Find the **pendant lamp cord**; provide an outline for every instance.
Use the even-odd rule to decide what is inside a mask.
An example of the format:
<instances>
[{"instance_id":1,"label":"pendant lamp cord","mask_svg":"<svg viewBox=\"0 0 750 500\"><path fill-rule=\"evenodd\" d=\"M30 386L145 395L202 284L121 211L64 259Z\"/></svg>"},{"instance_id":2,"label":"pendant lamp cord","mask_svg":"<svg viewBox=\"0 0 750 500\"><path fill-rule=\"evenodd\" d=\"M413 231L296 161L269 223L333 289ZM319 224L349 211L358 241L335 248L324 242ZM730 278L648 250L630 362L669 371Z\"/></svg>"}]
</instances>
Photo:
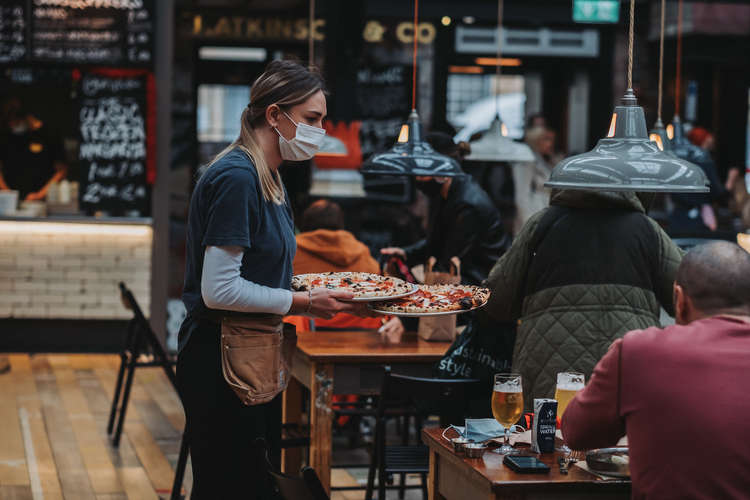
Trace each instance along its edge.
<instances>
[{"instance_id":1,"label":"pendant lamp cord","mask_svg":"<svg viewBox=\"0 0 750 500\"><path fill-rule=\"evenodd\" d=\"M682 0L679 0L678 5L677 34L676 74L675 83L675 115L680 115L681 73L682 45L682 28L683 6Z\"/></svg>"},{"instance_id":2,"label":"pendant lamp cord","mask_svg":"<svg viewBox=\"0 0 750 500\"><path fill-rule=\"evenodd\" d=\"M663 83L663 67L664 45L665 23L665 16L666 0L662 0L661 3L660 36L659 57L658 95L657 106L657 120L661 122L662 114Z\"/></svg>"},{"instance_id":3,"label":"pendant lamp cord","mask_svg":"<svg viewBox=\"0 0 750 500\"><path fill-rule=\"evenodd\" d=\"M416 97L417 75L417 63L418 41L417 33L418 25L418 6L419 0L414 0L414 10L413 33L413 71L412 94L412 109L415 110L416 108Z\"/></svg>"},{"instance_id":4,"label":"pendant lamp cord","mask_svg":"<svg viewBox=\"0 0 750 500\"><path fill-rule=\"evenodd\" d=\"M308 38L308 63L310 69L314 66L314 38L313 34L314 24L315 0L309 0L309 15Z\"/></svg>"},{"instance_id":5,"label":"pendant lamp cord","mask_svg":"<svg viewBox=\"0 0 750 500\"><path fill-rule=\"evenodd\" d=\"M499 116L499 105L498 101L500 96L501 86L500 82L501 76L501 56L502 34L503 0L498 0L497 25L497 33L496 64L495 93L494 99L496 116Z\"/></svg>"},{"instance_id":6,"label":"pendant lamp cord","mask_svg":"<svg viewBox=\"0 0 750 500\"><path fill-rule=\"evenodd\" d=\"M634 46L633 48L634 40L634 20L635 0L630 0L630 20L628 43L629 41L628 62L628 89L632 89L632 80L633 58Z\"/></svg>"}]
</instances>

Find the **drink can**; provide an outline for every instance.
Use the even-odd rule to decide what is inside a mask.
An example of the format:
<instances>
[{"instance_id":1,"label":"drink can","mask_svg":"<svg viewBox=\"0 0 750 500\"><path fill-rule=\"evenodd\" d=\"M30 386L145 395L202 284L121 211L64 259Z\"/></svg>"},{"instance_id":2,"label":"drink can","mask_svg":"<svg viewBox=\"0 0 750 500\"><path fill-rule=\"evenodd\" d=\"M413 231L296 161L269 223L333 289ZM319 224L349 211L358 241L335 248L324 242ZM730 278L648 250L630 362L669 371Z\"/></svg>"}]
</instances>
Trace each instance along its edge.
<instances>
[{"instance_id":1,"label":"drink can","mask_svg":"<svg viewBox=\"0 0 750 500\"><path fill-rule=\"evenodd\" d=\"M534 408L533 423L531 439L531 446L533 451L539 453L549 453L554 452L557 414L557 399L538 398L534 400Z\"/></svg>"}]
</instances>

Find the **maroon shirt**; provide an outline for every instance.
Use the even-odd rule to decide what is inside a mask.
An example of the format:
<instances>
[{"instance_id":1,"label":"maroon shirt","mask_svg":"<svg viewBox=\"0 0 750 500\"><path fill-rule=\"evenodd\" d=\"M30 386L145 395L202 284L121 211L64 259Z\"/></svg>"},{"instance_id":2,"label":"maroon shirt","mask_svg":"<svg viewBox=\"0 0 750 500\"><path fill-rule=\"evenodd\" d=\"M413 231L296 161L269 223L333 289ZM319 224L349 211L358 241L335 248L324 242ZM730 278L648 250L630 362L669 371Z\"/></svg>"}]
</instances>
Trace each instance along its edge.
<instances>
[{"instance_id":1,"label":"maroon shirt","mask_svg":"<svg viewBox=\"0 0 750 500\"><path fill-rule=\"evenodd\" d=\"M616 341L597 365L588 384L570 403L562 419L562 430L568 445L576 450L614 446L620 437L627 434L634 499L750 499L750 323L735 317L715 316L696 321L684 326L674 325L662 330L655 328L630 332Z\"/></svg>"}]
</instances>

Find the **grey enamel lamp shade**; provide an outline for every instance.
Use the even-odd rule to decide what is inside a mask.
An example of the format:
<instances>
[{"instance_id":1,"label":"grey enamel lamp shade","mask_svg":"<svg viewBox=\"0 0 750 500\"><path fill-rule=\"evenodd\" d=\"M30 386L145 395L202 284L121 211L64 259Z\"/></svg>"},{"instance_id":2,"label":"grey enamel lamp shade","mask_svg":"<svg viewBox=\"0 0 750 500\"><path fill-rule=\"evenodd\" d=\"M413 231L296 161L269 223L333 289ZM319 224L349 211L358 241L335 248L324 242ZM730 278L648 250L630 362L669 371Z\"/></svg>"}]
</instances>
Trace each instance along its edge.
<instances>
[{"instance_id":1,"label":"grey enamel lamp shade","mask_svg":"<svg viewBox=\"0 0 750 500\"><path fill-rule=\"evenodd\" d=\"M470 143L471 149L471 153L464 159L468 161L501 162L530 162L534 161L534 156L530 148L526 144L515 142L502 134L502 122L499 116L496 115L491 124L489 129L477 140Z\"/></svg>"},{"instance_id":2,"label":"grey enamel lamp shade","mask_svg":"<svg viewBox=\"0 0 750 500\"><path fill-rule=\"evenodd\" d=\"M689 162L669 155L660 150L656 143L649 140L644 112L638 104L632 89L628 89L619 106L615 107L608 136L600 140L592 151L565 159L554 168L546 187L557 189L685 193L709 191L707 179L701 168Z\"/></svg>"},{"instance_id":3,"label":"grey enamel lamp shade","mask_svg":"<svg viewBox=\"0 0 750 500\"><path fill-rule=\"evenodd\" d=\"M698 164L711 162L710 154L706 151L690 142L685 135L683 125L680 119L679 115L675 115L672 123L674 131L674 136L670 143L672 152L680 159Z\"/></svg>"},{"instance_id":4,"label":"grey enamel lamp shade","mask_svg":"<svg viewBox=\"0 0 750 500\"><path fill-rule=\"evenodd\" d=\"M387 151L374 155L363 164L360 170L362 174L379 175L412 176L459 177L465 175L457 161L447 156L438 153L423 139L421 125L416 110L411 110L407 123L403 126L397 142Z\"/></svg>"}]
</instances>

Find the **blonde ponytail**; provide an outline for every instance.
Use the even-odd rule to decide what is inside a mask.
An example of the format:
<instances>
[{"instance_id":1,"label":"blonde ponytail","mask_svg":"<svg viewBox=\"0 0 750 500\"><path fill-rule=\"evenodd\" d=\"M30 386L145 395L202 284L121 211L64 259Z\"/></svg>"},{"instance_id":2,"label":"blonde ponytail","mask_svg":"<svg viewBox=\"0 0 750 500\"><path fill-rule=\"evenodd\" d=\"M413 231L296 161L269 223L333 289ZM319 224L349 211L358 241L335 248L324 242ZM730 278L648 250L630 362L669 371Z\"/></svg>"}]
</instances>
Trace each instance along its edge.
<instances>
[{"instance_id":1,"label":"blonde ponytail","mask_svg":"<svg viewBox=\"0 0 750 500\"><path fill-rule=\"evenodd\" d=\"M264 201L271 202L280 205L286 201L282 179L278 171L273 172L268 166L262 148L255 138L254 132L249 124L249 116L250 110L246 107L242 113L240 134L238 138L223 150L217 154L208 166L211 166L227 154L237 148L241 150L247 155L254 165L260 181L261 191Z\"/></svg>"}]
</instances>

